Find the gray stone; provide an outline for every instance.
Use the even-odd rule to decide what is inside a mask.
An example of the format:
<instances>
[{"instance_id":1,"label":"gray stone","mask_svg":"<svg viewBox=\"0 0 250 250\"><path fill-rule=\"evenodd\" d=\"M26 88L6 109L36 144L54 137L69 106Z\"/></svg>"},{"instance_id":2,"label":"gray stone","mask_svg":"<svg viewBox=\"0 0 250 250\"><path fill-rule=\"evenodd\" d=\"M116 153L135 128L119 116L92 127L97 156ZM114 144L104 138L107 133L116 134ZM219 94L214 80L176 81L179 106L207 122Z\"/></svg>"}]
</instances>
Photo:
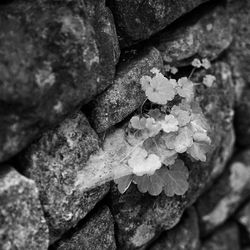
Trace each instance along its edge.
<instances>
[{"instance_id":1,"label":"gray stone","mask_svg":"<svg viewBox=\"0 0 250 250\"><path fill-rule=\"evenodd\" d=\"M238 212L237 216L237 220L246 230L248 234L248 241L250 238L250 204L249 202Z\"/></svg>"},{"instance_id":2,"label":"gray stone","mask_svg":"<svg viewBox=\"0 0 250 250\"><path fill-rule=\"evenodd\" d=\"M239 236L239 232L236 224L228 224L226 225L219 229L221 230L215 232L211 237L206 240L201 248L201 250L240 250Z\"/></svg>"},{"instance_id":3,"label":"gray stone","mask_svg":"<svg viewBox=\"0 0 250 250\"><path fill-rule=\"evenodd\" d=\"M10 250L15 249L26 250L43 250L48 248L49 239L48 234L48 229L43 213L39 199L38 189L36 187L34 182L21 175L11 167L7 166L1 166L0 175L0 248L2 250Z\"/></svg>"},{"instance_id":4,"label":"gray stone","mask_svg":"<svg viewBox=\"0 0 250 250\"><path fill-rule=\"evenodd\" d=\"M155 1L149 0L136 0L138 1L130 0L110 0L109 4L113 13L117 27L118 33L120 40L121 46L124 47L132 44L142 40L148 39L151 35L156 33L161 30L181 16L190 11L199 5L207 1L208 0L181 0L177 1L167 0L159 0Z\"/></svg>"},{"instance_id":5,"label":"gray stone","mask_svg":"<svg viewBox=\"0 0 250 250\"><path fill-rule=\"evenodd\" d=\"M235 130L237 138L237 144L241 147L246 147L250 146L250 90L248 89L244 89L241 95L241 98L238 100L237 105L235 108Z\"/></svg>"},{"instance_id":6,"label":"gray stone","mask_svg":"<svg viewBox=\"0 0 250 250\"><path fill-rule=\"evenodd\" d=\"M21 150L45 129L61 122L67 114L79 107L82 103L86 103L112 83L116 64L119 54L118 44L112 16L103 1L95 4L91 1L93 8L93 13L78 2L70 0L64 1L54 1L40 0L36 2L29 0L25 2L18 0L1 6L0 15L0 42L1 46L0 69L0 117L1 121L0 128L0 161L4 161Z\"/></svg>"},{"instance_id":7,"label":"gray stone","mask_svg":"<svg viewBox=\"0 0 250 250\"><path fill-rule=\"evenodd\" d=\"M189 208L184 214L180 222L177 226L172 229L168 231L165 231L160 237L149 249L150 250L185 250L183 249L192 250L200 250L199 233L198 218L196 212L194 208Z\"/></svg>"},{"instance_id":8,"label":"gray stone","mask_svg":"<svg viewBox=\"0 0 250 250\"><path fill-rule=\"evenodd\" d=\"M196 206L200 217L201 231L203 235L205 235L226 221L247 198L250 197L249 190L250 192L250 150L243 152L239 155L233 159L229 166L223 174L214 184L211 189L202 196L198 201Z\"/></svg>"},{"instance_id":9,"label":"gray stone","mask_svg":"<svg viewBox=\"0 0 250 250\"><path fill-rule=\"evenodd\" d=\"M234 69L235 75L236 80L241 77L249 87L250 85L250 27L249 25L250 21L250 2L247 0L243 0L239 1L235 0L228 0L228 10L230 18L230 22L233 28L233 34L234 40L230 49L229 54L228 62L232 67Z\"/></svg>"},{"instance_id":10,"label":"gray stone","mask_svg":"<svg viewBox=\"0 0 250 250\"><path fill-rule=\"evenodd\" d=\"M98 212L93 215L82 225L78 226L75 232L68 238L57 243L54 249L59 250L80 250L84 249L89 250L115 250L116 246L114 234L114 222L112 216L108 207L102 207Z\"/></svg>"},{"instance_id":11,"label":"gray stone","mask_svg":"<svg viewBox=\"0 0 250 250\"><path fill-rule=\"evenodd\" d=\"M82 219L109 190L109 185L107 184L97 187L85 192L76 183L78 173L83 169L90 154L99 148L98 143L98 137L89 124L85 116L79 112L66 119L59 127L44 134L39 141L31 145L25 154L25 168L24 172L27 176L35 181L39 189L41 202L43 206L50 231L50 239L52 243L59 236L70 228L76 225L78 221Z\"/></svg>"},{"instance_id":12,"label":"gray stone","mask_svg":"<svg viewBox=\"0 0 250 250\"><path fill-rule=\"evenodd\" d=\"M114 84L109 88L102 94L98 96L89 109L91 110L90 115L91 123L95 129L98 133L103 132L109 128L113 125L121 121L130 114L142 104L146 99L145 93L141 88L140 82L140 78L144 75L151 75L150 70L155 67L155 68L162 69L163 65L161 56L158 50L154 48L149 48L142 53L136 56L132 59L120 64L120 66L117 71Z\"/></svg>"},{"instance_id":13,"label":"gray stone","mask_svg":"<svg viewBox=\"0 0 250 250\"><path fill-rule=\"evenodd\" d=\"M200 86L197 89L197 101L200 101L202 107L211 127L210 138L211 136L213 146L208 154L206 163L192 162L185 157L185 164L190 168L189 184L190 186L188 192L183 196L166 197L164 193L156 197L140 193L135 186L131 185L125 193L121 195L117 189L116 185L112 186L111 198L113 209L113 214L117 225L118 231L117 237L123 249L133 249L147 245L158 234L162 231L173 228L178 222L185 208L194 203L198 197L204 190L223 170L232 150L234 143L232 136L232 125L234 97L234 90L231 75L228 65L224 63L216 63L210 73L214 73L217 79L213 87L207 88ZM194 77L195 82L200 82L205 73L201 71Z\"/></svg>"},{"instance_id":14,"label":"gray stone","mask_svg":"<svg viewBox=\"0 0 250 250\"><path fill-rule=\"evenodd\" d=\"M175 27L162 32L154 38L156 47L161 53L165 62L169 63L176 66L183 66L190 65L193 58L206 58L210 60L213 60L218 57L220 53L228 47L232 41L232 30L230 25L229 18L226 8L223 6L209 6L205 5L199 16L194 17L190 16L190 19L185 22L181 22L178 27Z\"/></svg>"}]
</instances>

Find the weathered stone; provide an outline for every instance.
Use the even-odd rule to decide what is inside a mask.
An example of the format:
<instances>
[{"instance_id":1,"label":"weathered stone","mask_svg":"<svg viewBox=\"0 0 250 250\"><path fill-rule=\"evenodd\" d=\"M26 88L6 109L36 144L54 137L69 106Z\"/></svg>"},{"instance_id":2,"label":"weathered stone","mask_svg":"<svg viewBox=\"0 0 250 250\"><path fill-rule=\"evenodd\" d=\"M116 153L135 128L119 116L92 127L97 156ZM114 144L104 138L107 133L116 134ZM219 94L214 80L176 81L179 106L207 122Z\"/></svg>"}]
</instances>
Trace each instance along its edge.
<instances>
[{"instance_id":1,"label":"weathered stone","mask_svg":"<svg viewBox=\"0 0 250 250\"><path fill-rule=\"evenodd\" d=\"M249 190L250 192L250 152L249 150L242 153L235 158L230 164L230 165L219 179L214 183L213 187L200 198L197 203L197 209L200 217L201 229L202 234L205 235L216 227L220 225L225 222L227 218L233 214L243 201L250 197Z\"/></svg>"},{"instance_id":2,"label":"weathered stone","mask_svg":"<svg viewBox=\"0 0 250 250\"><path fill-rule=\"evenodd\" d=\"M228 62L232 66L234 73L235 71L235 76L236 80L242 78L249 87L250 85L250 25L249 27L250 19L250 2L247 0L243 0L239 1L235 0L228 0L228 10L230 17L230 21L233 28L233 34L234 40L230 48Z\"/></svg>"},{"instance_id":3,"label":"weathered stone","mask_svg":"<svg viewBox=\"0 0 250 250\"><path fill-rule=\"evenodd\" d=\"M237 215L237 219L240 224L245 228L248 234L248 240L250 240L250 203L247 203L239 212Z\"/></svg>"},{"instance_id":4,"label":"weathered stone","mask_svg":"<svg viewBox=\"0 0 250 250\"><path fill-rule=\"evenodd\" d=\"M176 66L185 66L190 64L194 57L207 58L210 60L217 58L219 54L229 46L232 40L232 32L227 11L225 7L220 5L214 7L215 6L205 5L199 16L192 17L190 14L190 21L188 20L184 23L180 23L178 27L174 27L161 33L154 38L156 47L161 53L165 62L169 63Z\"/></svg>"},{"instance_id":5,"label":"weathered stone","mask_svg":"<svg viewBox=\"0 0 250 250\"><path fill-rule=\"evenodd\" d=\"M192 250L199 250L199 244L200 246L199 237L199 233L198 218L196 212L194 208L189 208L184 214L180 222L177 226L170 230L163 233L160 237L149 249L150 250L181 250L185 249Z\"/></svg>"},{"instance_id":6,"label":"weathered stone","mask_svg":"<svg viewBox=\"0 0 250 250\"><path fill-rule=\"evenodd\" d=\"M140 78L144 75L151 75L150 70L155 67L161 69L163 66L162 59L160 55L159 51L154 48L149 48L139 55L137 55L132 59L120 64L120 66L117 71L114 84L109 88L102 94L98 96L89 109L91 110L90 115L91 122L96 131L100 133L106 130L113 125L121 121L130 114L141 105L146 98L144 91L141 88L140 82Z\"/></svg>"},{"instance_id":7,"label":"weathered stone","mask_svg":"<svg viewBox=\"0 0 250 250\"><path fill-rule=\"evenodd\" d=\"M230 225L226 225L218 231L215 232L210 238L205 241L201 249L202 250L240 250L239 235L238 229L236 224L228 224Z\"/></svg>"},{"instance_id":8,"label":"weathered stone","mask_svg":"<svg viewBox=\"0 0 250 250\"><path fill-rule=\"evenodd\" d=\"M44 218L38 195L38 190L35 185L34 181L28 179L21 175L15 170L8 166L2 166L0 172L0 245L0 249L3 250L21 249L34 250L34 249L41 250L47 249L49 241L47 224Z\"/></svg>"},{"instance_id":9,"label":"weathered stone","mask_svg":"<svg viewBox=\"0 0 250 250\"><path fill-rule=\"evenodd\" d=\"M246 147L250 146L250 91L249 89L245 89L242 93L241 98L239 99L235 108L235 123L234 121L237 141L236 141L238 146L242 147Z\"/></svg>"},{"instance_id":10,"label":"weathered stone","mask_svg":"<svg viewBox=\"0 0 250 250\"><path fill-rule=\"evenodd\" d=\"M116 246L114 234L114 222L111 214L108 207L104 207L96 213L87 221L83 225L79 225L74 233L68 238L57 243L54 249L61 250L80 250L84 249L89 250L115 250Z\"/></svg>"},{"instance_id":11,"label":"weathered stone","mask_svg":"<svg viewBox=\"0 0 250 250\"><path fill-rule=\"evenodd\" d=\"M68 229L76 225L78 221L84 217L104 195L108 192L109 188L108 184L95 188L86 192L82 191L76 184L78 173L83 169L88 158L91 153L98 149L98 138L96 134L90 126L85 116L79 112L68 118L56 129L45 133L41 139L29 148L25 155L25 168L24 172L27 176L35 181L39 189L41 202L43 206L50 231L51 242Z\"/></svg>"},{"instance_id":12,"label":"weathered stone","mask_svg":"<svg viewBox=\"0 0 250 250\"><path fill-rule=\"evenodd\" d=\"M112 13L111 13L110 9L105 6L105 0L84 0L86 9L89 17L90 18L90 22L94 29L98 48L99 52L100 63L101 67L99 69L97 81L98 81L98 89L97 93L101 92L107 87L113 83L115 72L115 67L118 62L120 54L120 50L114 22Z\"/></svg>"},{"instance_id":13,"label":"weathered stone","mask_svg":"<svg viewBox=\"0 0 250 250\"><path fill-rule=\"evenodd\" d=\"M206 2L208 0L181 0L177 1L167 0L159 0L155 1L149 0L136 0L138 1L130 0L110 0L109 4L114 16L117 27L118 33L120 40L121 46L124 47L145 39L149 38L151 35L156 33L161 30L181 16L186 13L190 11L202 3Z\"/></svg>"},{"instance_id":14,"label":"weathered stone","mask_svg":"<svg viewBox=\"0 0 250 250\"><path fill-rule=\"evenodd\" d=\"M189 168L190 172L189 181L190 186L188 192L183 196L166 197L164 193L156 197L140 193L134 185L131 185L129 189L122 196L115 185L112 187L111 198L113 209L113 213L117 226L118 232L117 237L123 249L134 249L143 246L149 242L161 231L170 229L177 224L185 208L191 205L204 190L207 186L211 184L211 180L215 179L222 170L230 155L228 152L232 152L233 144L233 140L227 138L231 136L233 107L234 99L234 90L229 67L224 63L216 63L211 72L215 74L217 79L213 87L209 88L202 86L198 87L197 92L197 101L200 100L202 107L211 127L210 137L212 138L212 146L205 163L196 162L192 162L187 158L185 158L185 163ZM204 72L199 72L198 76L195 79L195 83L200 81Z\"/></svg>"},{"instance_id":15,"label":"weathered stone","mask_svg":"<svg viewBox=\"0 0 250 250\"><path fill-rule=\"evenodd\" d=\"M109 10L105 8L104 3L100 2L98 6L93 4L93 12L88 10L76 1L54 1L40 0L36 2L30 0L25 2L17 0L1 6L0 15L0 43L1 47L0 68L0 115L1 119L0 130L0 161L4 161L21 150L29 143L45 128L59 123L69 113L83 103L87 102L95 95L111 84L115 69L115 64L119 56L117 44L117 40L112 17ZM91 24L96 28L97 36ZM90 21L87 14L91 16Z\"/></svg>"}]
</instances>

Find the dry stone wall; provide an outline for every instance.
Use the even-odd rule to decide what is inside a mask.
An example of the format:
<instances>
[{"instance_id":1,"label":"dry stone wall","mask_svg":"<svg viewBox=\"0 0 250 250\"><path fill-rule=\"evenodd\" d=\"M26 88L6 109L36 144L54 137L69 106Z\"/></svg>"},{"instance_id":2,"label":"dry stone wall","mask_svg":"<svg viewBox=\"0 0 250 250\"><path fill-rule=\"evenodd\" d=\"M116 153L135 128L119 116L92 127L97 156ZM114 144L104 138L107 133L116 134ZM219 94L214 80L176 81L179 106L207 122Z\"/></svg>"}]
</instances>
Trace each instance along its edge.
<instances>
[{"instance_id":1,"label":"dry stone wall","mask_svg":"<svg viewBox=\"0 0 250 250\"><path fill-rule=\"evenodd\" d=\"M249 0L223 0L156 0L77 0L39 0L35 1L9 0L0 3L0 249L6 250L85 249L89 250L136 249L184 249L195 250L248 249L250 245L250 217L249 213L250 195L250 113L250 72L249 68L250 42L249 22L250 18ZM169 197L162 193L158 197L140 193L133 183L123 195L118 191L117 186L112 180L111 167L122 167L115 154L123 147L125 154L129 149L123 140L129 118L145 102L146 96L140 85L141 76L150 75L152 67L163 71L167 64L178 68L178 78L190 74L190 64L194 58L208 58L213 66L207 71L198 68L190 79L198 84L208 72L216 77L216 81L211 88L197 84L195 99L200 105L209 124L212 143L206 162L193 162L184 155L183 159L190 172L188 180L189 190L185 195ZM96 154L103 160L103 165L94 164L89 159Z\"/></svg>"}]
</instances>

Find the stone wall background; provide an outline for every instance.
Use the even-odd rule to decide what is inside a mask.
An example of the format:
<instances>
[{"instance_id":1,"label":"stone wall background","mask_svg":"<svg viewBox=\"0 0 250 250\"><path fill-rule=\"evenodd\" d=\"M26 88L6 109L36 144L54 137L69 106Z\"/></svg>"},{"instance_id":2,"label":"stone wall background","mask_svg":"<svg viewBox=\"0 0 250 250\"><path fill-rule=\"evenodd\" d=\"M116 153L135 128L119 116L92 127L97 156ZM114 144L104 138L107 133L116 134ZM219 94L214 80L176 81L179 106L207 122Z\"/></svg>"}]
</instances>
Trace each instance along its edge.
<instances>
[{"instance_id":1,"label":"stone wall background","mask_svg":"<svg viewBox=\"0 0 250 250\"><path fill-rule=\"evenodd\" d=\"M250 249L250 54L250 2L246 0L174 0L77 0L25 0L12 0L0 2L0 203L0 249L89 249L118 249L225 250ZM112 181L86 191L79 184L79 176L84 179L84 174L88 169L87 161L90 155L103 147L106 136L119 143L117 136L132 114L144 101L145 97L139 83L141 77L148 74L153 67L162 68L167 64L178 67L180 77L190 71L190 63L195 57L208 59L213 63L209 73L216 75L216 84L211 88L197 87L197 97L211 126L213 146L206 163L185 161L190 171L189 184L191 189L183 196L167 197L163 194L156 197L140 193L133 184L126 193L121 195ZM198 69L192 78L198 82L206 72Z\"/></svg>"}]
</instances>

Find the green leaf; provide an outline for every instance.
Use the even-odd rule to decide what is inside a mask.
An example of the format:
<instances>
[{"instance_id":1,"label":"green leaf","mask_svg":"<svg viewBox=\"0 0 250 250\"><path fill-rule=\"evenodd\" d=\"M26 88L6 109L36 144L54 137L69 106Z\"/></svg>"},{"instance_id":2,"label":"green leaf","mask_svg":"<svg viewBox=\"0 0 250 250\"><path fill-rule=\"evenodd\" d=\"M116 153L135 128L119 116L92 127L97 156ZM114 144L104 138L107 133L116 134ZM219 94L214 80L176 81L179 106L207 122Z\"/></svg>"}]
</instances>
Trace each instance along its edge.
<instances>
[{"instance_id":1,"label":"green leaf","mask_svg":"<svg viewBox=\"0 0 250 250\"><path fill-rule=\"evenodd\" d=\"M191 102L193 100L194 96L194 85L192 81L190 81L187 77L183 77L178 80L178 84L176 88L178 95L186 99L187 102Z\"/></svg>"},{"instance_id":2,"label":"green leaf","mask_svg":"<svg viewBox=\"0 0 250 250\"><path fill-rule=\"evenodd\" d=\"M123 177L122 177L118 179L115 179L114 181L117 185L118 183L118 188L119 192L123 194L123 193L127 192L126 191L129 187L132 181L133 177L133 175L128 175Z\"/></svg>"},{"instance_id":3,"label":"green leaf","mask_svg":"<svg viewBox=\"0 0 250 250\"><path fill-rule=\"evenodd\" d=\"M152 77L152 78L148 76L144 76L140 79L140 83L146 95L150 101L154 103L163 105L167 103L169 101L173 100L176 94L176 89L175 91L176 84L176 80L172 79L168 79L162 74L161 74L159 70L155 68L154 68L150 71L156 75Z\"/></svg>"},{"instance_id":4,"label":"green leaf","mask_svg":"<svg viewBox=\"0 0 250 250\"><path fill-rule=\"evenodd\" d=\"M206 160L206 155L209 150L209 145L205 143L194 142L192 146L187 150L187 153L191 155L195 160L199 160L203 162L207 161Z\"/></svg>"},{"instance_id":5,"label":"green leaf","mask_svg":"<svg viewBox=\"0 0 250 250\"><path fill-rule=\"evenodd\" d=\"M171 197L175 195L183 195L188 190L189 184L187 180L189 175L188 170L184 164L183 160L177 159L179 160L176 160L175 164L170 167L172 168L163 167L159 170L157 170L158 177L159 176L161 176L162 180L164 180L165 185L164 186L164 191L166 195Z\"/></svg>"},{"instance_id":6,"label":"green leaf","mask_svg":"<svg viewBox=\"0 0 250 250\"><path fill-rule=\"evenodd\" d=\"M178 131L178 124L179 124L177 119L172 115L166 115L164 120L160 121L161 126L163 131L167 133L172 132Z\"/></svg>"},{"instance_id":7,"label":"green leaf","mask_svg":"<svg viewBox=\"0 0 250 250\"><path fill-rule=\"evenodd\" d=\"M179 153L184 153L188 148L192 146L193 142L193 134L191 130L187 127L182 127L184 128L180 128L178 135L176 137L174 144L174 149Z\"/></svg>"}]
</instances>

